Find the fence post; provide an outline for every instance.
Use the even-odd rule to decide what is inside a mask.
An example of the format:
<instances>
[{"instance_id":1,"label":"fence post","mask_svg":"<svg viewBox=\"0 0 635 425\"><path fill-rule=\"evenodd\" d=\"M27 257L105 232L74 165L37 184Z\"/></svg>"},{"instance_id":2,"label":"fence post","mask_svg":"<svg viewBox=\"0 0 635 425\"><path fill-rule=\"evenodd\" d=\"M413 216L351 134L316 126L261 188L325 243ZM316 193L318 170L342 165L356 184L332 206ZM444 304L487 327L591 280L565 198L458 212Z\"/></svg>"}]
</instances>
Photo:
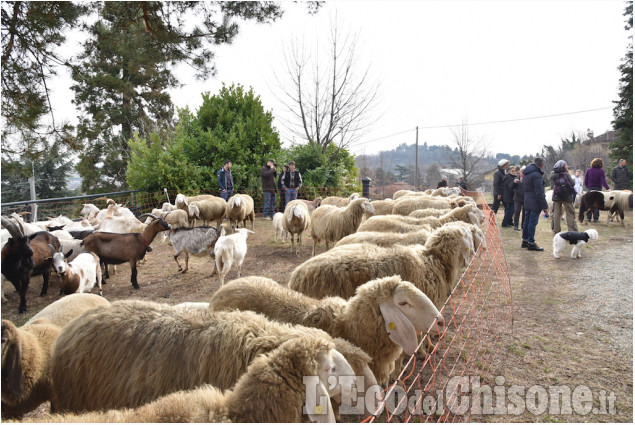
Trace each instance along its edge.
<instances>
[{"instance_id":1,"label":"fence post","mask_svg":"<svg viewBox=\"0 0 635 425\"><path fill-rule=\"evenodd\" d=\"M30 196L31 200L35 201L36 199L36 195L34 177L30 177L28 178L30 189ZM37 203L32 203L30 204L31 210L31 221L32 223L37 221Z\"/></svg>"},{"instance_id":2,"label":"fence post","mask_svg":"<svg viewBox=\"0 0 635 425\"><path fill-rule=\"evenodd\" d=\"M371 179L368 177L362 178L363 192L362 196L368 199L370 199L370 185Z\"/></svg>"}]
</instances>

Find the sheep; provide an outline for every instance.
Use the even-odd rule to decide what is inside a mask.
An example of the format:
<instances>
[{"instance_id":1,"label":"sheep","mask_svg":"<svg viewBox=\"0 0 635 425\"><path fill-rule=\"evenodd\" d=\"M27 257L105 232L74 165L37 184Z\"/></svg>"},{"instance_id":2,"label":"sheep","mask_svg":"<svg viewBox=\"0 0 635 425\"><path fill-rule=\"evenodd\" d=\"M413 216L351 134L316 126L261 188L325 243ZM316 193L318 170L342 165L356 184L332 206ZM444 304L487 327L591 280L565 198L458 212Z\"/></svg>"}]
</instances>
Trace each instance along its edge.
<instances>
[{"instance_id":1,"label":"sheep","mask_svg":"<svg viewBox=\"0 0 635 425\"><path fill-rule=\"evenodd\" d=\"M380 384L386 384L395 361L403 349L409 355L413 354L418 344L415 332L426 332L430 329L432 335L437 335L444 324L443 316L426 295L409 282L404 281L398 276L392 276L368 282L358 287L354 296L347 301L335 297L318 300L301 294L264 277L251 277L235 280L220 288L213 296L210 302L210 311L219 311L236 309L253 311L262 314L275 321L318 328L328 332L331 336L346 339L362 349L372 357L371 369ZM389 325L397 325L397 330Z\"/></svg>"},{"instance_id":2,"label":"sheep","mask_svg":"<svg viewBox=\"0 0 635 425\"><path fill-rule=\"evenodd\" d=\"M185 302L174 305L173 308L186 310L205 311L209 310L209 302Z\"/></svg>"},{"instance_id":3,"label":"sheep","mask_svg":"<svg viewBox=\"0 0 635 425\"><path fill-rule=\"evenodd\" d=\"M162 209L164 212L168 212L173 211L177 209L176 205L171 204L168 202L164 202L162 205Z\"/></svg>"},{"instance_id":4,"label":"sheep","mask_svg":"<svg viewBox=\"0 0 635 425\"><path fill-rule=\"evenodd\" d=\"M361 198L360 193L353 193L347 198L337 196L330 196L325 198L321 201L321 205L330 205L340 207L345 207L350 204L353 200Z\"/></svg>"},{"instance_id":5,"label":"sheep","mask_svg":"<svg viewBox=\"0 0 635 425\"><path fill-rule=\"evenodd\" d=\"M375 211L368 199L362 198L353 201L345 208L340 208L330 205L322 205L314 211L312 218L311 235L313 239L313 246L312 255L315 255L315 247L321 240L325 241L327 252L329 248L329 242L336 242L348 235L356 232L362 220L364 214L373 215Z\"/></svg>"},{"instance_id":6,"label":"sheep","mask_svg":"<svg viewBox=\"0 0 635 425\"><path fill-rule=\"evenodd\" d=\"M237 277L240 277L242 266L247 250L247 242L248 233L255 233L245 228L236 229L236 233L219 237L214 247L214 254L215 262L212 266L212 275L215 271L214 264L218 270L221 287L224 283L224 278L235 265L237 269Z\"/></svg>"},{"instance_id":7,"label":"sheep","mask_svg":"<svg viewBox=\"0 0 635 425\"><path fill-rule=\"evenodd\" d=\"M272 221L274 233L274 241L278 243L278 238L283 244L288 236L288 233L284 226L283 222L284 218L284 213L278 212L274 214Z\"/></svg>"},{"instance_id":8,"label":"sheep","mask_svg":"<svg viewBox=\"0 0 635 425\"><path fill-rule=\"evenodd\" d=\"M458 197L454 198L444 197L420 196L406 196L396 201L393 207L393 214L406 216L416 210L428 208L443 209L453 208L457 206L462 206L468 203L473 203L473 199L466 197Z\"/></svg>"},{"instance_id":9,"label":"sheep","mask_svg":"<svg viewBox=\"0 0 635 425\"><path fill-rule=\"evenodd\" d=\"M422 209L419 209L411 212L408 216L411 217L416 218L435 217L439 217L451 211L450 208L441 209L431 208L426 208Z\"/></svg>"},{"instance_id":10,"label":"sheep","mask_svg":"<svg viewBox=\"0 0 635 425\"><path fill-rule=\"evenodd\" d=\"M369 231L392 232L403 233L420 230L424 228L434 229L439 227L446 223L454 221L463 221L467 223L480 224L484 221L484 215L482 211L472 204L468 204L451 210L447 213L439 217L413 218L415 217L393 215L373 217L364 222L357 231Z\"/></svg>"},{"instance_id":11,"label":"sheep","mask_svg":"<svg viewBox=\"0 0 635 425\"><path fill-rule=\"evenodd\" d=\"M394 200L388 198L384 200L379 200L371 201L371 204L375 210L375 215L383 215L392 214L392 210L394 205Z\"/></svg>"},{"instance_id":12,"label":"sheep","mask_svg":"<svg viewBox=\"0 0 635 425\"><path fill-rule=\"evenodd\" d=\"M360 231L345 237L336 243L334 247L351 244L362 243L368 243L384 247L389 247L397 244L402 245L411 245L418 244L423 245L432 233L432 229L427 226L420 226L418 230L405 233L380 232L366 231Z\"/></svg>"},{"instance_id":13,"label":"sheep","mask_svg":"<svg viewBox=\"0 0 635 425\"><path fill-rule=\"evenodd\" d=\"M202 226L193 228L187 227L183 227L170 230L168 236L174 249L174 258L178 266L180 272L185 273L189 270L189 254L196 255L202 255L209 254L212 259L212 264L214 261L214 249L217 241L222 233L217 228L208 226ZM183 253L185 253L185 269L182 268L177 258Z\"/></svg>"},{"instance_id":14,"label":"sheep","mask_svg":"<svg viewBox=\"0 0 635 425\"><path fill-rule=\"evenodd\" d=\"M61 283L60 295L66 294L90 292L96 283L101 297L102 294L102 278L99 257L91 252L80 253L75 259L68 263L66 259L72 254L72 250L64 254L60 248L57 252L52 245L50 245L53 267L57 273Z\"/></svg>"},{"instance_id":15,"label":"sheep","mask_svg":"<svg viewBox=\"0 0 635 425\"><path fill-rule=\"evenodd\" d=\"M128 233L134 233L143 232L147 226L135 217L127 215L117 216L115 213L115 205L112 204L108 206L108 211L101 221L100 225L95 227L96 231L101 232Z\"/></svg>"},{"instance_id":16,"label":"sheep","mask_svg":"<svg viewBox=\"0 0 635 425\"><path fill-rule=\"evenodd\" d=\"M411 282L431 299L439 309L444 304L454 284L461 265L468 263L475 250L475 234L482 241L482 231L479 229L472 231L469 225L452 225L439 228L429 237L424 246L418 245L382 247L367 243L344 245L310 259L297 267L292 273L288 287L310 296L320 298L330 296L338 296L347 299L353 296L357 287L366 282L377 278L395 275L399 275L405 280Z\"/></svg>"},{"instance_id":17,"label":"sheep","mask_svg":"<svg viewBox=\"0 0 635 425\"><path fill-rule=\"evenodd\" d=\"M461 195L461 188L457 187L442 187L435 190L434 190L429 194L432 196L439 196L446 197L454 195Z\"/></svg>"},{"instance_id":18,"label":"sheep","mask_svg":"<svg viewBox=\"0 0 635 425\"><path fill-rule=\"evenodd\" d=\"M416 192L411 190L401 189L403 190L399 190L394 193L392 199L395 200L396 200L404 196L409 195L423 193L421 192Z\"/></svg>"},{"instance_id":19,"label":"sheep","mask_svg":"<svg viewBox=\"0 0 635 425\"><path fill-rule=\"evenodd\" d=\"M257 356L273 351L287 341L303 337L323 338L334 342L336 348L348 362L356 374L363 375L368 368L369 356L348 341L333 338L321 330L273 322L253 312L219 312L213 313L176 309L169 305L135 300L124 300L86 312L63 329L55 345L52 357L53 394L50 408L54 412L76 412L140 406L166 394L207 384L226 390L234 386Z\"/></svg>"},{"instance_id":20,"label":"sheep","mask_svg":"<svg viewBox=\"0 0 635 425\"><path fill-rule=\"evenodd\" d=\"M300 200L295 200L290 202L286 205L284 214L283 225L286 230L290 235L292 244L291 250L297 254L298 254L297 247L295 247L296 235L298 244L302 245L302 233L311 226L311 217L308 209L305 203Z\"/></svg>"},{"instance_id":21,"label":"sheep","mask_svg":"<svg viewBox=\"0 0 635 425\"><path fill-rule=\"evenodd\" d=\"M223 198L217 197L213 197L212 199L206 200L193 201L188 204L188 213L190 220L190 224L193 225L195 220L201 220L205 226L212 221L216 221L217 228L220 228L224 216L226 215L227 203Z\"/></svg>"},{"instance_id":22,"label":"sheep","mask_svg":"<svg viewBox=\"0 0 635 425\"><path fill-rule=\"evenodd\" d=\"M150 215L154 216L161 217L164 212L166 212L161 209L155 208L150 211ZM153 218L150 216L148 216L144 222L144 224L148 224L152 222Z\"/></svg>"},{"instance_id":23,"label":"sheep","mask_svg":"<svg viewBox=\"0 0 635 425\"><path fill-rule=\"evenodd\" d=\"M140 422L159 423L182 422L203 423L231 421L241 423L300 423L308 420L316 422L335 422L335 412L328 396L344 397L353 393L349 380L337 379L343 383L331 389L330 376L339 377L350 371L351 366L347 364L332 342L326 339L307 336L300 336L283 343L274 350L255 359L238 381L233 389L223 392L219 389L209 385L168 394L150 403L131 409L90 412L78 415L62 414L47 416L46 422L71 423L129 423ZM328 372L334 369L336 373Z\"/></svg>"},{"instance_id":24,"label":"sheep","mask_svg":"<svg viewBox=\"0 0 635 425\"><path fill-rule=\"evenodd\" d=\"M17 328L13 323L7 320L2 320L2 413L3 419L10 417L19 417L37 408L42 403L51 399L50 366L50 360L54 344L61 330L65 325L85 311L98 306L110 303L102 297L90 294L76 294L56 301L44 308L21 327Z\"/></svg>"},{"instance_id":25,"label":"sheep","mask_svg":"<svg viewBox=\"0 0 635 425\"><path fill-rule=\"evenodd\" d=\"M308 209L309 213L311 213L322 204L322 198L318 196L312 201L304 200L300 200L305 203Z\"/></svg>"},{"instance_id":26,"label":"sheep","mask_svg":"<svg viewBox=\"0 0 635 425\"><path fill-rule=\"evenodd\" d=\"M251 223L251 230L254 231L254 202L250 195L243 194L235 194L227 201L226 212L226 218L230 223L233 231L238 226L238 222L242 221L242 227L246 227L246 222L248 218Z\"/></svg>"},{"instance_id":27,"label":"sheep","mask_svg":"<svg viewBox=\"0 0 635 425\"><path fill-rule=\"evenodd\" d=\"M142 233L126 233L122 234L116 233L96 232L84 238L84 245L87 250L96 254L104 265L106 273L105 278L109 278L108 270L107 268L108 264L121 264L125 262L129 262L131 269L131 283L135 289L139 289L137 278L137 262L143 259L157 233L166 230L171 229L171 225L158 217L154 217L154 221L146 227Z\"/></svg>"}]
</instances>

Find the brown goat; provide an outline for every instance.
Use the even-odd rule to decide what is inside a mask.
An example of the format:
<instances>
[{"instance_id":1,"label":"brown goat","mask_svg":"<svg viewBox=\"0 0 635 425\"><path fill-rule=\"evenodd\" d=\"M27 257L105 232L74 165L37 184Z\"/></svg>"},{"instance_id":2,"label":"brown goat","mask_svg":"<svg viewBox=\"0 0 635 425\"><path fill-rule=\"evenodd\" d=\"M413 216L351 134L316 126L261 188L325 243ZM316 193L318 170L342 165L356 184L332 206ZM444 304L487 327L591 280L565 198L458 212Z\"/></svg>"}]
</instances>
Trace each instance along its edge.
<instances>
[{"instance_id":1,"label":"brown goat","mask_svg":"<svg viewBox=\"0 0 635 425\"><path fill-rule=\"evenodd\" d=\"M147 215L155 219L140 233L120 233L97 232L89 235L85 238L83 243L86 249L96 254L104 265L106 269L106 274L105 278L109 278L107 267L108 264L121 264L125 262L129 262L131 269L131 283L135 289L139 289L137 278L137 262L143 259L146 253L151 250L150 245L158 232L171 229L171 226L162 219L150 214L143 214L140 218Z\"/></svg>"}]
</instances>

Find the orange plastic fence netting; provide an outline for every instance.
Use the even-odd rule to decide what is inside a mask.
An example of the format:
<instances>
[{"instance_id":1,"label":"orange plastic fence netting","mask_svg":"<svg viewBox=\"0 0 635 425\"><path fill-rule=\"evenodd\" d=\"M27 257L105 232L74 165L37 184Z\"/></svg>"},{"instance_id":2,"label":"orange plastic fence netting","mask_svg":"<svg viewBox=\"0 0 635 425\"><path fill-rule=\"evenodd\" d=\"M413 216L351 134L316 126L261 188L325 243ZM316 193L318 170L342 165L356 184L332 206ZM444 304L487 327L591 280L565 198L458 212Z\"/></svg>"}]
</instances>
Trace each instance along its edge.
<instances>
[{"instance_id":1,"label":"orange plastic fence netting","mask_svg":"<svg viewBox=\"0 0 635 425\"><path fill-rule=\"evenodd\" d=\"M493 384L494 373L504 354L501 349L512 330L513 307L509 277L500 234L493 213L485 202L481 192L463 192L475 199L482 207L485 217L483 227L485 242L478 250L457 283L441 311L447 324L435 343L427 344L425 338L420 346L428 347L426 355L413 355L407 362L396 380L386 388L383 401L373 415L366 418L363 422L467 422L471 415L479 412L479 406L473 406L469 398L469 389L475 385Z\"/></svg>"}]
</instances>

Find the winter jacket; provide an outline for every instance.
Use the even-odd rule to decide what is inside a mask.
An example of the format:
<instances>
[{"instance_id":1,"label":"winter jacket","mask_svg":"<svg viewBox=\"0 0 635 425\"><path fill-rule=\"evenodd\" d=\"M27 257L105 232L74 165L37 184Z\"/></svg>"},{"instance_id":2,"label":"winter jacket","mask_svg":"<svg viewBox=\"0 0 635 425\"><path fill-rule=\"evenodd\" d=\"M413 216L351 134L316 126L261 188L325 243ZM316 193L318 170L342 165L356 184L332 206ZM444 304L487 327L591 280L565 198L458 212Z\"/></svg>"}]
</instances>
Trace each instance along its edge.
<instances>
[{"instance_id":1,"label":"winter jacket","mask_svg":"<svg viewBox=\"0 0 635 425\"><path fill-rule=\"evenodd\" d=\"M266 163L261 169L261 174L262 188L263 192L267 192L274 193L276 192L276 181L277 171L268 165Z\"/></svg>"},{"instance_id":2,"label":"winter jacket","mask_svg":"<svg viewBox=\"0 0 635 425\"><path fill-rule=\"evenodd\" d=\"M581 178L577 176L573 176L574 181L575 183L574 187L575 191L578 195L581 195L583 190L582 186L582 182Z\"/></svg>"},{"instance_id":3,"label":"winter jacket","mask_svg":"<svg viewBox=\"0 0 635 425\"><path fill-rule=\"evenodd\" d=\"M531 164L525 168L523 181L524 197L524 207L526 211L535 211L539 212L543 210L548 210L548 204L545 196L544 183L542 176L544 173L541 168L535 164Z\"/></svg>"},{"instance_id":4,"label":"winter jacket","mask_svg":"<svg viewBox=\"0 0 635 425\"><path fill-rule=\"evenodd\" d=\"M613 168L611 172L610 177L614 185L614 190L623 190L630 189L630 182L628 170L624 167L616 166L618 167Z\"/></svg>"},{"instance_id":5,"label":"winter jacket","mask_svg":"<svg viewBox=\"0 0 635 425\"><path fill-rule=\"evenodd\" d=\"M302 181L301 174L296 170L293 172L294 176L294 184L291 184L291 176L292 172L291 171L287 171L284 175L283 180L283 188L286 189L298 189L302 187Z\"/></svg>"},{"instance_id":6,"label":"winter jacket","mask_svg":"<svg viewBox=\"0 0 635 425\"><path fill-rule=\"evenodd\" d=\"M524 192L523 185L524 177L523 179L519 181L515 188L514 195L514 201L524 203Z\"/></svg>"},{"instance_id":7,"label":"winter jacket","mask_svg":"<svg viewBox=\"0 0 635 425\"><path fill-rule=\"evenodd\" d=\"M606 181L605 174L602 168L588 168L585 174L584 180L584 184L587 188L599 188L603 187L608 190L610 189Z\"/></svg>"},{"instance_id":8,"label":"winter jacket","mask_svg":"<svg viewBox=\"0 0 635 425\"><path fill-rule=\"evenodd\" d=\"M495 198L498 194L502 195L503 194L504 188L503 184L503 180L505 176L505 171L502 167L498 166L498 170L494 173L493 182L493 194Z\"/></svg>"},{"instance_id":9,"label":"winter jacket","mask_svg":"<svg viewBox=\"0 0 635 425\"><path fill-rule=\"evenodd\" d=\"M223 166L217 173L217 183L220 190L233 190L234 186L233 177L230 170L225 171Z\"/></svg>"},{"instance_id":10,"label":"winter jacket","mask_svg":"<svg viewBox=\"0 0 635 425\"><path fill-rule=\"evenodd\" d=\"M558 168L553 170L550 176L551 189L554 190L552 198L552 201L567 202L571 202L573 198L573 194L575 191L574 186L575 182L572 176L566 171L562 168ZM561 196L564 194L556 194L555 189L556 179L563 173L565 174L569 181L571 188L571 192L566 196Z\"/></svg>"},{"instance_id":11,"label":"winter jacket","mask_svg":"<svg viewBox=\"0 0 635 425\"><path fill-rule=\"evenodd\" d=\"M514 181L518 177L511 174L506 174L503 180L503 194L502 201L506 204L514 202L514 195L515 189L517 185Z\"/></svg>"},{"instance_id":12,"label":"winter jacket","mask_svg":"<svg viewBox=\"0 0 635 425\"><path fill-rule=\"evenodd\" d=\"M437 188L446 187L447 187L447 181L445 180L443 180L438 183Z\"/></svg>"}]
</instances>

